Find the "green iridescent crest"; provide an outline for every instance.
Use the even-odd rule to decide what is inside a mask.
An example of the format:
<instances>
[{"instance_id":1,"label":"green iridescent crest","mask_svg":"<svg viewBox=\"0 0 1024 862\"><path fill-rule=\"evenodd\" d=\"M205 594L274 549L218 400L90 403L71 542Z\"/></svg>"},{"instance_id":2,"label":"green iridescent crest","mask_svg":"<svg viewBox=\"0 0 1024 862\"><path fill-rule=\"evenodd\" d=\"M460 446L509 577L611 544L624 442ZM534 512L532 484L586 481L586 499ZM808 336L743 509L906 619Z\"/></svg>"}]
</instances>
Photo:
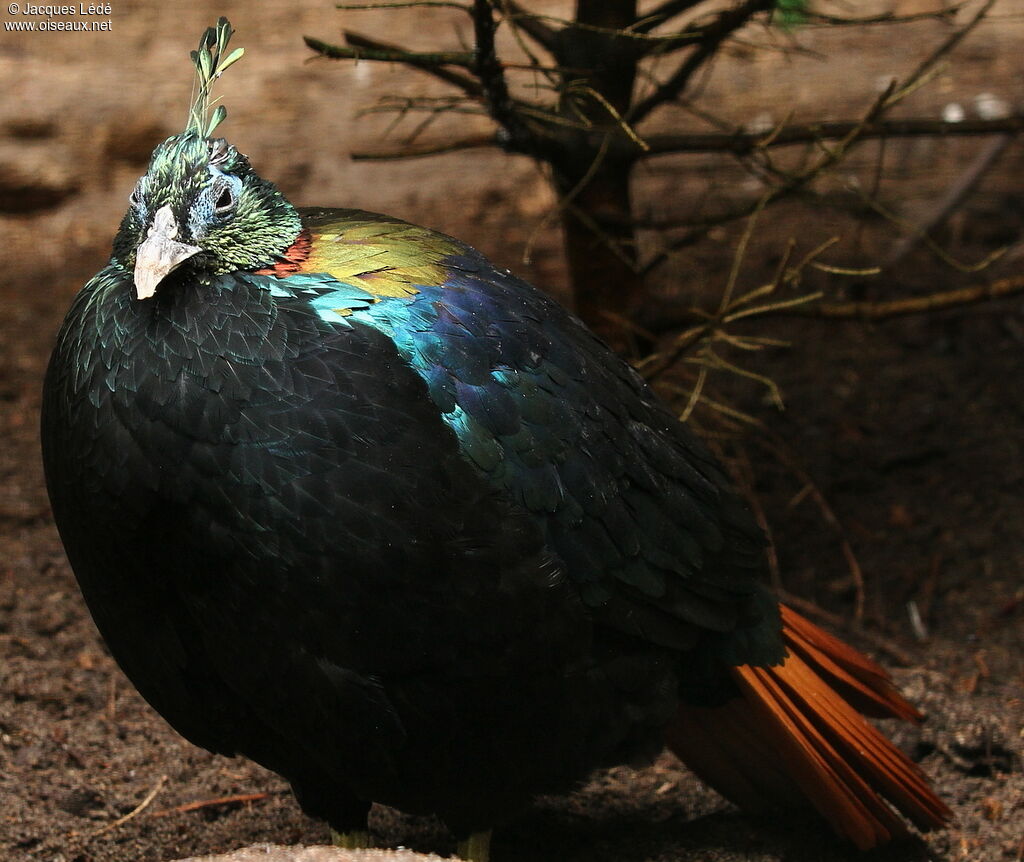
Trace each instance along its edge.
<instances>
[{"instance_id":1,"label":"green iridescent crest","mask_svg":"<svg viewBox=\"0 0 1024 862\"><path fill-rule=\"evenodd\" d=\"M237 48L228 55L226 51L233 30L227 18L220 17L215 27L206 28L202 36L197 50L189 53L196 70L197 91L191 108L186 131L193 131L201 137L208 138L226 117L228 111L220 104L211 112L212 103L210 97L213 84L227 68L243 56L245 49Z\"/></svg>"}]
</instances>

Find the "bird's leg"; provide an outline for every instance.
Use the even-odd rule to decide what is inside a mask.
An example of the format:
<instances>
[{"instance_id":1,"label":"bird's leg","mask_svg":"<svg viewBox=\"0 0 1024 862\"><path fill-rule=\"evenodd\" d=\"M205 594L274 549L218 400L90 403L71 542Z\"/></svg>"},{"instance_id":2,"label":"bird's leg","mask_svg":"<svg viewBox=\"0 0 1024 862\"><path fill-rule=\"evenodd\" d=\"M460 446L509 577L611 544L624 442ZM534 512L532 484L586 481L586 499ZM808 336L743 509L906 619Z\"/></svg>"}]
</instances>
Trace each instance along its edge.
<instances>
[{"instance_id":1,"label":"bird's leg","mask_svg":"<svg viewBox=\"0 0 1024 862\"><path fill-rule=\"evenodd\" d=\"M489 830L471 834L467 839L457 842L457 855L466 862L489 862L491 834Z\"/></svg>"},{"instance_id":2,"label":"bird's leg","mask_svg":"<svg viewBox=\"0 0 1024 862\"><path fill-rule=\"evenodd\" d=\"M373 845L369 830L352 830L344 832L338 832L332 829L331 831L332 845L344 849L364 849L371 848Z\"/></svg>"}]
</instances>

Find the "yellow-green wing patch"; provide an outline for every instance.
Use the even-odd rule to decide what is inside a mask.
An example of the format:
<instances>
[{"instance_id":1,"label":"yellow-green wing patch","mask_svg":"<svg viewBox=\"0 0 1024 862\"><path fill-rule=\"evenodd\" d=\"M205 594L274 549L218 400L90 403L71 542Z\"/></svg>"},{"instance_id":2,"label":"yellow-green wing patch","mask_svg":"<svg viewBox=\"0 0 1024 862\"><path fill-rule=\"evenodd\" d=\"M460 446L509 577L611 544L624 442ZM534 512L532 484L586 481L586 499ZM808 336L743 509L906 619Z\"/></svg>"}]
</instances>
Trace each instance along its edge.
<instances>
[{"instance_id":1,"label":"yellow-green wing patch","mask_svg":"<svg viewBox=\"0 0 1024 862\"><path fill-rule=\"evenodd\" d=\"M326 272L340 281L355 285L379 297L406 297L418 292L416 285L439 285L444 282L447 271L443 261L447 256L464 253L464 248L454 240L442 234L386 216L355 210L310 210L300 210L304 225L310 232L312 244L309 255L301 264L302 272Z\"/></svg>"}]
</instances>

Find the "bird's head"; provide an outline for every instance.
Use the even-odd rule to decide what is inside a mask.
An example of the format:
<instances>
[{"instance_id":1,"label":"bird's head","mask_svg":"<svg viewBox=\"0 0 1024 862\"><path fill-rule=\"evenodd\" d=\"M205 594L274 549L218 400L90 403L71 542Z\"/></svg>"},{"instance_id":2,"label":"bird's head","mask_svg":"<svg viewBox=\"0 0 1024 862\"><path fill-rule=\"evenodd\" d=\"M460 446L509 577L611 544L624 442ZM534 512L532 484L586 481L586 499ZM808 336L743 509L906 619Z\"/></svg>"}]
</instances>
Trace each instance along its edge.
<instances>
[{"instance_id":1,"label":"bird's head","mask_svg":"<svg viewBox=\"0 0 1024 862\"><path fill-rule=\"evenodd\" d=\"M198 91L185 131L166 140L154 150L147 173L137 183L114 244L114 259L133 272L137 298L143 300L153 296L161 283L175 270L185 266L200 276L255 269L270 265L285 252L302 230L298 213L277 188L254 172L246 157L223 139L213 137L213 132L227 114L222 105L210 112L210 87L226 68L242 56L241 48L228 55L225 50L233 30L225 18L204 33L197 51L191 54L197 73Z\"/></svg>"},{"instance_id":2,"label":"bird's head","mask_svg":"<svg viewBox=\"0 0 1024 862\"><path fill-rule=\"evenodd\" d=\"M191 130L165 140L155 151L146 174L137 182L114 246L114 257L124 266L133 271L138 299L151 297L164 279L173 271L185 265L199 273L214 275L240 270L253 270L273 263L292 243L302 229L298 214L277 188L254 172L246 157L223 139L203 137Z\"/></svg>"}]
</instances>

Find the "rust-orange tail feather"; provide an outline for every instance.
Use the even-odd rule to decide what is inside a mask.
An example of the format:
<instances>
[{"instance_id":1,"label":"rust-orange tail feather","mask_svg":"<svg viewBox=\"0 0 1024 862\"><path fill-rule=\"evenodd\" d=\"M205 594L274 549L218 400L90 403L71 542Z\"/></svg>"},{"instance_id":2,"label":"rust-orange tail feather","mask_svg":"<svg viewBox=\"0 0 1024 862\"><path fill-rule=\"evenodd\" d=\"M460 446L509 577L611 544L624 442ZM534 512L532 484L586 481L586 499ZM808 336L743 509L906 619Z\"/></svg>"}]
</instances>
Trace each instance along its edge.
<instances>
[{"instance_id":1,"label":"rust-orange tail feather","mask_svg":"<svg viewBox=\"0 0 1024 862\"><path fill-rule=\"evenodd\" d=\"M733 668L733 677L742 695L717 708L684 706L666 732L668 746L705 781L741 807L758 811L809 805L817 809L837 831L864 850L909 833L900 813L922 830L936 829L952 819L952 813L931 789L920 769L861 715L921 720L920 714L898 693L885 671L874 662L783 605L783 632L788 654L782 665L764 668L745 666Z\"/></svg>"}]
</instances>

